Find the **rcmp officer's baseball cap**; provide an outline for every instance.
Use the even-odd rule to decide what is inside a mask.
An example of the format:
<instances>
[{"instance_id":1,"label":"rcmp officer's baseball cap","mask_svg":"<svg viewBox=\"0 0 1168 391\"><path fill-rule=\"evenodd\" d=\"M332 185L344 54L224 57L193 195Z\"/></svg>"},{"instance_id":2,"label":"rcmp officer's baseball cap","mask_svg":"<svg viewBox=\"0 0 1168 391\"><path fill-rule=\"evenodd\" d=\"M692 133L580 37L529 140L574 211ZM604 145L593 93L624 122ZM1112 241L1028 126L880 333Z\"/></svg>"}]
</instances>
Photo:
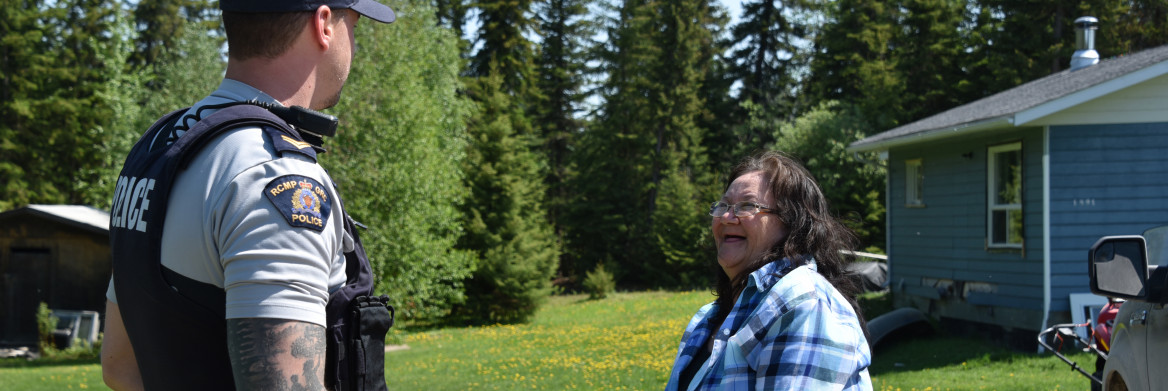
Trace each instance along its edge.
<instances>
[{"instance_id":1,"label":"rcmp officer's baseball cap","mask_svg":"<svg viewBox=\"0 0 1168 391\"><path fill-rule=\"evenodd\" d=\"M396 18L394 11L385 5L372 0L275 0L220 0L220 9L224 11L250 13L265 13L311 11L315 10L322 5L326 5L334 9L351 9L366 17L382 23L393 23Z\"/></svg>"}]
</instances>

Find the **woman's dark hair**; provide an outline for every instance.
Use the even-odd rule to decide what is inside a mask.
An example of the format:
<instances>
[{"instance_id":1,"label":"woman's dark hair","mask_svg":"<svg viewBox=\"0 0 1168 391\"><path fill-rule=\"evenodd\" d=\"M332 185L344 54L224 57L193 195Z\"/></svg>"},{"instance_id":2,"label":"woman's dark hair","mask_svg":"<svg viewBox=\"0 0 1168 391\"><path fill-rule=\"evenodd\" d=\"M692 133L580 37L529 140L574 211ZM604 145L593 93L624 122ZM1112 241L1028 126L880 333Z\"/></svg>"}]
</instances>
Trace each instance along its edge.
<instances>
[{"instance_id":1,"label":"woman's dark hair","mask_svg":"<svg viewBox=\"0 0 1168 391\"><path fill-rule=\"evenodd\" d=\"M738 296L744 288L750 274L768 263L786 257L796 266L806 263L808 255L815 260L818 272L846 297L859 317L861 326L866 332L866 325L855 298L860 292L857 282L846 270L851 257L844 254L843 250L853 250L858 242L854 234L831 215L827 201L816 180L798 161L780 152L768 151L747 158L733 168L726 182L726 190L738 177L755 172L762 172L777 205L767 205L778 210L778 215L787 229L788 236L765 253L749 261L747 268L732 279L715 263L717 279L715 289L720 319L724 319L732 308Z\"/></svg>"}]
</instances>

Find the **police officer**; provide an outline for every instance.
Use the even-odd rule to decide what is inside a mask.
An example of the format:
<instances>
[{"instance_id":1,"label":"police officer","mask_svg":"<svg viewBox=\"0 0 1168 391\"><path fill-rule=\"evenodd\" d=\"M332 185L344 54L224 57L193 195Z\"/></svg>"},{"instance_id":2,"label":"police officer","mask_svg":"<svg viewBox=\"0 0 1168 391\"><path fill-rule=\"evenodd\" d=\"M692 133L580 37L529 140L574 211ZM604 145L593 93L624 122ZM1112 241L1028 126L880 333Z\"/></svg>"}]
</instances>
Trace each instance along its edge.
<instances>
[{"instance_id":1,"label":"police officer","mask_svg":"<svg viewBox=\"0 0 1168 391\"><path fill-rule=\"evenodd\" d=\"M156 187L156 179L123 174L118 181L111 218L111 236L144 235L141 243L114 241L115 270L107 295L107 320L102 351L102 367L105 383L115 390L235 387L239 389L325 389L326 307L330 294L346 283L346 252L354 249L354 237L348 234L342 203L326 171L316 163L314 147L300 138L251 125L223 131L204 143L174 178L170 189ZM225 79L216 91L179 115L162 131L141 140L125 164L181 142L200 122L232 102L252 101L279 107L300 106L316 110L335 106L348 76L355 48L354 31L362 16L387 24L396 18L391 8L371 0L220 0L229 47L229 59ZM119 258L151 247L157 252L165 285L190 301L149 307L154 277L119 273ZM224 330L207 330L193 314L221 313ZM191 340L182 351L160 351L158 339ZM204 346L223 347L229 357L207 359L194 354ZM199 297L220 300L225 304L218 312L200 304ZM178 307L173 311L143 314L143 308ZM135 325L138 319L156 321L150 330ZM146 224L165 215L162 226Z\"/></svg>"}]
</instances>

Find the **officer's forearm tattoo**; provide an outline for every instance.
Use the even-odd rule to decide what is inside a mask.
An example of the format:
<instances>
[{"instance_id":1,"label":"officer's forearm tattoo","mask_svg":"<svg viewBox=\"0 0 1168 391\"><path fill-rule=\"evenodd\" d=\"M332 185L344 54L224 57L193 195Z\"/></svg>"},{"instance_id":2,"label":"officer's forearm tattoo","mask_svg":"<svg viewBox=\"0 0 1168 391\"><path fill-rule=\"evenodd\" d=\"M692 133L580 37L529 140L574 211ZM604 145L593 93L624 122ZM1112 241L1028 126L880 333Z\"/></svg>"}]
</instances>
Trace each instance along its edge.
<instances>
[{"instance_id":1,"label":"officer's forearm tattoo","mask_svg":"<svg viewBox=\"0 0 1168 391\"><path fill-rule=\"evenodd\" d=\"M316 391L323 390L323 376L326 351L325 328L316 324L279 319L245 318L227 320L228 346L237 390L261 390Z\"/></svg>"}]
</instances>

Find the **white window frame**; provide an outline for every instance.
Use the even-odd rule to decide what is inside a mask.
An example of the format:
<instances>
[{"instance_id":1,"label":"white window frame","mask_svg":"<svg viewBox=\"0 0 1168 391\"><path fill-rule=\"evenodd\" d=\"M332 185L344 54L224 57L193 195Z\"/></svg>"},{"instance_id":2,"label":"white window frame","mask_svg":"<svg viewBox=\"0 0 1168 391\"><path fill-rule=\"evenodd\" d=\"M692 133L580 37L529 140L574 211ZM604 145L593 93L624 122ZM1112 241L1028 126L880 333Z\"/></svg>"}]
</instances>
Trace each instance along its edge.
<instances>
[{"instance_id":1,"label":"white window frame","mask_svg":"<svg viewBox=\"0 0 1168 391\"><path fill-rule=\"evenodd\" d=\"M914 159L909 159L905 160L905 206L910 207L924 207L923 196L923 183L924 179L923 170L923 160L919 158Z\"/></svg>"},{"instance_id":2,"label":"white window frame","mask_svg":"<svg viewBox=\"0 0 1168 391\"><path fill-rule=\"evenodd\" d=\"M987 222L986 241L989 248L1022 248L1025 238L1024 224L1016 243L1011 243L1008 228L1006 232L1007 237L1005 242L996 242L994 236L995 222L994 218L995 212L1006 211L1008 220L1009 212L1023 213L1024 193L1020 188L1021 194L1017 203L1007 204L998 204L996 195L1000 189L996 189L997 181L997 154L1002 152L1017 151L1019 155L1019 164L1023 166L1021 176L1022 185L1024 189L1025 179L1024 161L1021 153L1022 147L1021 141L1007 144L997 145L988 148L987 159ZM1002 223L1008 225L1008 221Z\"/></svg>"}]
</instances>

